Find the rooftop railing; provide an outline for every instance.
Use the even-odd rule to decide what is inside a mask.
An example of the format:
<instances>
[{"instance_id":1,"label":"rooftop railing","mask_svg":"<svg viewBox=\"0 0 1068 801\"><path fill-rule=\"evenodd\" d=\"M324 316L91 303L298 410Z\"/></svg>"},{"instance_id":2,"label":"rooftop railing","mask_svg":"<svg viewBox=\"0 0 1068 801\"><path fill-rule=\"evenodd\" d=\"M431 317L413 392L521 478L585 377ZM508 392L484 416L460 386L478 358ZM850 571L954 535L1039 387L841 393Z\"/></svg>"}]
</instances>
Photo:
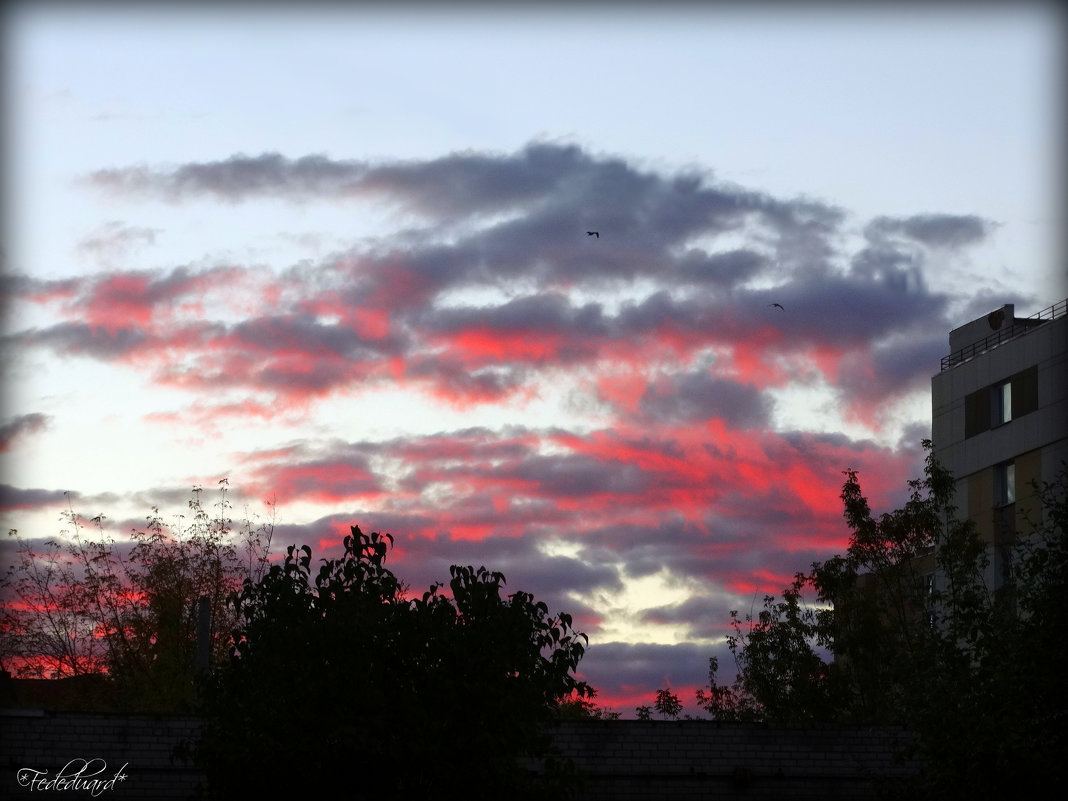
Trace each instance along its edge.
<instances>
[{"instance_id":1,"label":"rooftop railing","mask_svg":"<svg viewBox=\"0 0 1068 801\"><path fill-rule=\"evenodd\" d=\"M1034 330L1043 323L1068 314L1068 298L1026 318L1014 318L1012 324L1001 328L985 338L960 349L941 359L941 372L970 360L979 354L993 349L1010 340Z\"/></svg>"}]
</instances>

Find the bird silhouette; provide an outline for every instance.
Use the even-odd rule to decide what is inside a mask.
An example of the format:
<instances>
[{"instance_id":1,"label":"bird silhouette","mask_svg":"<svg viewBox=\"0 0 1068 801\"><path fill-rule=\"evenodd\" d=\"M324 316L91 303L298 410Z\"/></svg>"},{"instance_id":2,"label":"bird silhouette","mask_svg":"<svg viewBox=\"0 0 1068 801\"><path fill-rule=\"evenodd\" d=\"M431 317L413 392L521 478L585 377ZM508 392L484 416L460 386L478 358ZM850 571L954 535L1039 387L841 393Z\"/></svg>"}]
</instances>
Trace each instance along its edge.
<instances>
[{"instance_id":1,"label":"bird silhouette","mask_svg":"<svg viewBox=\"0 0 1068 801\"><path fill-rule=\"evenodd\" d=\"M587 236L594 236L598 238L599 238L599 232L595 231L587 231Z\"/></svg>"},{"instance_id":2,"label":"bird silhouette","mask_svg":"<svg viewBox=\"0 0 1068 801\"><path fill-rule=\"evenodd\" d=\"M781 310L785 311L784 307L781 304L777 303L771 303L773 304L768 304L769 307L776 307L780 309Z\"/></svg>"}]
</instances>

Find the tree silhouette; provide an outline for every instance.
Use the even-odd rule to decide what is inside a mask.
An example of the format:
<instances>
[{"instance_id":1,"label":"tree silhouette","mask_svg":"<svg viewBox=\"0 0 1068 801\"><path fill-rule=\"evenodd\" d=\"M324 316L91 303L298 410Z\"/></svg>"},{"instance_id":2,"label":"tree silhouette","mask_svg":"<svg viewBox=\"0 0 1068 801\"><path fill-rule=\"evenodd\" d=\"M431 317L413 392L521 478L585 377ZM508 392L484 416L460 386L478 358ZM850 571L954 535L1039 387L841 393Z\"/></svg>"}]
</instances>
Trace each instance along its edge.
<instances>
[{"instance_id":1,"label":"tree silhouette","mask_svg":"<svg viewBox=\"0 0 1068 801\"><path fill-rule=\"evenodd\" d=\"M568 773L549 758L549 732L562 699L589 695L589 688L573 676L587 641L565 613L551 616L546 605L521 591L502 598L504 575L482 568L452 566L448 597L437 584L418 597L408 600L401 583L384 564L392 536L365 533L353 525L340 559L325 560L313 574L310 547L289 547L284 564L272 567L259 583L246 582L235 602L240 619L230 660L216 671L204 688L206 723L198 757L217 796L306 791L309 784L347 764L375 777L375 797L392 793L458 795L461 790L490 797L524 797L569 787ZM283 755L293 771L263 771L265 755Z\"/></svg>"},{"instance_id":2,"label":"tree silhouette","mask_svg":"<svg viewBox=\"0 0 1068 801\"><path fill-rule=\"evenodd\" d=\"M661 716L665 719L677 719L682 709L682 705L680 700L676 694L667 689L662 689L656 690L656 698L654 707Z\"/></svg>"},{"instance_id":3,"label":"tree silhouette","mask_svg":"<svg viewBox=\"0 0 1068 801\"><path fill-rule=\"evenodd\" d=\"M243 578L260 576L267 563L273 526L269 521L257 528L246 518L239 544L229 518L228 479L219 480L219 495L212 515L201 501L202 488L196 486L188 503L189 520L180 517L177 525L166 526L158 508L153 508L143 527L120 539L107 529L103 513L91 519L92 532L69 500L60 537L36 546L13 531L17 555L0 580L0 662L5 670L20 677L61 678L89 673L106 675L114 703L131 711L154 712L189 711L194 695L197 630L196 606L200 597L207 597L216 629L210 641L215 659L226 656L226 640L235 620L226 599L242 586Z\"/></svg>"},{"instance_id":4,"label":"tree silhouette","mask_svg":"<svg viewBox=\"0 0 1068 801\"><path fill-rule=\"evenodd\" d=\"M1068 471L1064 465L1054 481L1035 487L1038 503L1026 514L1032 524L1013 546L1013 570L996 593L986 586L987 548L971 521L958 519L952 503L954 481L929 452L923 478L910 482L911 496L902 508L874 518L855 472L847 471L841 498L851 535L846 554L813 564L811 573L798 575L781 597L767 596L757 618L730 613L733 633L727 642L739 665L732 685L717 684L718 661L710 660L710 688L698 692L698 705L720 720L759 720L776 723L838 722L905 725L917 733L916 751L923 758L924 772L908 790L910 797L986 797L1019 791L1021 779L1054 783L1065 775L1063 755L1068 752L1068 690L1061 674L1068 657ZM804 603L805 590L816 596L812 605Z\"/></svg>"}]
</instances>

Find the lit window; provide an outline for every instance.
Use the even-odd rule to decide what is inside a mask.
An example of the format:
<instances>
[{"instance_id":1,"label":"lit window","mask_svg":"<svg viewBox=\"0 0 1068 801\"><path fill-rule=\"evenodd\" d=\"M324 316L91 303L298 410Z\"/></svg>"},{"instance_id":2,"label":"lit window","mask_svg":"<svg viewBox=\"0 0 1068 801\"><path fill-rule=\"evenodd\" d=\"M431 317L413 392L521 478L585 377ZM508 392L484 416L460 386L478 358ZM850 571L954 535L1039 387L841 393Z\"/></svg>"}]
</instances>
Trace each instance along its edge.
<instances>
[{"instance_id":1,"label":"lit window","mask_svg":"<svg viewBox=\"0 0 1068 801\"><path fill-rule=\"evenodd\" d=\"M996 426L1002 424L1009 422L1012 418L1012 385L1011 380L992 386L992 400L991 404L992 418L992 425Z\"/></svg>"},{"instance_id":2,"label":"lit window","mask_svg":"<svg viewBox=\"0 0 1068 801\"><path fill-rule=\"evenodd\" d=\"M995 466L995 501L998 506L1004 506L1015 502L1015 467L1014 462L1007 462Z\"/></svg>"}]
</instances>

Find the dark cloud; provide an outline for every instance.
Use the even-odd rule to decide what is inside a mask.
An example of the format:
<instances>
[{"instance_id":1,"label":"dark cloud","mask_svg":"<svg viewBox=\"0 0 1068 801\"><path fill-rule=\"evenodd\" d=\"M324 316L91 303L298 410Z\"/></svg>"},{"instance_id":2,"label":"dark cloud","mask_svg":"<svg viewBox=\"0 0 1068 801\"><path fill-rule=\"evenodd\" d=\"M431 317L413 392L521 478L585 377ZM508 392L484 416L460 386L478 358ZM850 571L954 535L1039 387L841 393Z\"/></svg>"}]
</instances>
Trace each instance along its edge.
<instances>
[{"instance_id":1,"label":"dark cloud","mask_svg":"<svg viewBox=\"0 0 1068 801\"><path fill-rule=\"evenodd\" d=\"M573 268L582 265L586 274L633 276L655 266L649 258L662 259L691 238L740 231L753 222L773 233L780 246L795 254L804 249L810 259L824 257L832 251L818 242L834 233L843 218L842 210L809 200L781 200L733 186L714 184L708 175L693 173L671 176L644 171L619 158L592 155L575 146L533 143L513 154L455 153L435 160L372 164L313 156L293 160L277 154L237 155L225 160L158 169L143 166L102 170L88 176L88 183L122 192L159 194L175 199L204 193L235 200L258 195L303 198L367 194L422 213L452 230L462 231L465 219L509 217L468 232L462 245L479 258L466 269L488 269L499 276L541 269L559 279L573 280ZM713 274L751 275L756 265L738 261L737 254L726 254L727 261L711 264ZM585 247L584 231L592 227L604 230L598 249ZM578 243L585 248L568 253L567 243Z\"/></svg>"},{"instance_id":2,"label":"dark cloud","mask_svg":"<svg viewBox=\"0 0 1068 801\"><path fill-rule=\"evenodd\" d=\"M398 342L391 338L367 338L349 326L320 322L310 315L304 314L258 316L241 322L231 328L226 335L229 344L235 351L247 354L255 352L269 354L298 354L303 358L335 357L345 360L361 360L399 352Z\"/></svg>"},{"instance_id":3,"label":"dark cloud","mask_svg":"<svg viewBox=\"0 0 1068 801\"><path fill-rule=\"evenodd\" d=\"M947 351L944 331L931 331L901 336L876 345L868 352L854 354L843 361L838 384L848 397L875 403L900 397L913 390L929 388L931 375L937 371L941 358Z\"/></svg>"},{"instance_id":4,"label":"dark cloud","mask_svg":"<svg viewBox=\"0 0 1068 801\"><path fill-rule=\"evenodd\" d=\"M676 268L681 281L690 283L719 285L729 287L742 283L754 277L766 269L768 265L767 257L753 250L745 249L737 249L725 252L709 254L702 249L692 249L687 251L678 259Z\"/></svg>"},{"instance_id":5,"label":"dark cloud","mask_svg":"<svg viewBox=\"0 0 1068 801\"><path fill-rule=\"evenodd\" d=\"M15 439L43 430L49 424L50 416L39 413L32 413L18 416L7 422L0 425L0 453L9 451Z\"/></svg>"},{"instance_id":6,"label":"dark cloud","mask_svg":"<svg viewBox=\"0 0 1068 801\"><path fill-rule=\"evenodd\" d=\"M641 494L648 490L654 479L638 466L619 461L605 462L582 455L562 455L542 456L538 455L530 457L511 471L506 471L505 475L535 485L537 492L556 497L584 497L605 493L617 496Z\"/></svg>"},{"instance_id":7,"label":"dark cloud","mask_svg":"<svg viewBox=\"0 0 1068 801\"><path fill-rule=\"evenodd\" d=\"M690 639L717 639L730 633L728 616L723 612L737 600L726 594L717 594L704 596L693 596L680 603L645 610L642 614L642 622L655 624L686 625Z\"/></svg>"},{"instance_id":8,"label":"dark cloud","mask_svg":"<svg viewBox=\"0 0 1068 801\"><path fill-rule=\"evenodd\" d=\"M592 158L574 146L531 144L511 157L462 152L425 162L378 165L367 172L360 189L407 200L415 208L438 217L484 213L497 214L536 203L561 191L561 184L581 180L581 176L597 175L600 171Z\"/></svg>"},{"instance_id":9,"label":"dark cloud","mask_svg":"<svg viewBox=\"0 0 1068 801\"><path fill-rule=\"evenodd\" d=\"M727 379L715 378L705 370L664 377L650 384L640 402L640 412L649 419L694 422L715 418L722 420L737 428L757 428L768 424L771 404L767 397L754 388Z\"/></svg>"},{"instance_id":10,"label":"dark cloud","mask_svg":"<svg viewBox=\"0 0 1068 801\"><path fill-rule=\"evenodd\" d=\"M803 334L803 346L825 344L869 343L878 341L889 334L900 332L903 327L918 324L934 329L946 326L943 316L948 304L948 297L928 293L919 275L904 271L893 271L868 280L842 276L828 276L771 293L763 293L770 303L770 297L778 297L789 313L775 323L789 334Z\"/></svg>"},{"instance_id":11,"label":"dark cloud","mask_svg":"<svg viewBox=\"0 0 1068 801\"><path fill-rule=\"evenodd\" d=\"M512 365L473 367L466 360L439 356L430 358L420 355L411 358L405 365L404 376L417 384L426 384L432 393L448 403L459 406L466 406L503 400L520 389L529 374L526 369Z\"/></svg>"},{"instance_id":12,"label":"dark cloud","mask_svg":"<svg viewBox=\"0 0 1068 801\"><path fill-rule=\"evenodd\" d=\"M1049 301L1045 298L1040 298L1018 288L995 292L988 290L980 290L970 297L965 298L965 303L956 313L951 325L944 333L945 355L949 352L949 338L948 331L960 325L962 321L983 317L1006 304L1014 305L1014 313L1018 315L1022 309L1038 309Z\"/></svg>"},{"instance_id":13,"label":"dark cloud","mask_svg":"<svg viewBox=\"0 0 1068 801\"><path fill-rule=\"evenodd\" d=\"M508 576L508 590L523 589L578 617L593 635L602 631L596 597L612 597L631 579L658 575L709 591L673 607L657 602L642 613L647 623L691 624L690 635L712 642L722 635L730 608L782 588L794 572L841 549L846 538L839 497L843 469L859 469L874 508L892 508L915 464L907 453L843 435L774 431L771 389L788 398L791 386L829 386L844 417L876 425L887 401L926 386L946 345L950 297L930 290L925 277L957 248L985 241L994 224L976 217L933 214L852 221L842 208L811 198L783 198L718 181L706 171L672 173L571 145L537 142L512 153L456 152L438 158L375 162L271 153L168 166L120 166L87 176L89 185L142 198L231 204L263 198L336 205L351 199L395 212L396 229L278 271L239 265L120 271L52 281L5 275L0 292L49 314L49 324L10 333L4 345L114 362L191 399L149 419L179 428L192 420L208 434L220 417L260 426L315 417L320 399L345 400L378 388L409 392L471 415L467 429L375 440L309 439L233 456L245 500L269 497L330 506L330 515L293 518L275 527L276 545L310 544L318 555L336 555L351 524L398 536L390 564L415 592L447 579L449 564L485 565ZM604 694L615 698L661 686L696 686L707 680L707 660L720 646L626 646L595 639L582 668ZM507 404L514 421L558 385L584 412L582 428L477 425L484 404ZM82 251L101 254L154 242L155 230L111 222L83 239ZM0 496L9 509L36 510L63 504L63 493L6 486ZM6 440L40 426L31 416L4 425ZM184 508L189 490L166 487L159 496ZM866 235L858 248L851 235L859 225Z\"/></svg>"},{"instance_id":14,"label":"dark cloud","mask_svg":"<svg viewBox=\"0 0 1068 801\"><path fill-rule=\"evenodd\" d=\"M32 329L18 337L25 344L45 346L62 355L84 355L107 361L115 360L143 349L155 339L140 328L125 326L111 330L83 323L70 322L58 324L43 330Z\"/></svg>"},{"instance_id":15,"label":"dark cloud","mask_svg":"<svg viewBox=\"0 0 1068 801\"><path fill-rule=\"evenodd\" d=\"M523 296L496 306L484 307L452 307L436 311L426 324L430 333L452 333L473 329L496 333L503 332L544 338L563 333L569 337L585 338L606 335L608 331L601 304L587 303L580 307L573 306L566 297L555 293Z\"/></svg>"},{"instance_id":16,"label":"dark cloud","mask_svg":"<svg viewBox=\"0 0 1068 801\"><path fill-rule=\"evenodd\" d=\"M398 541L399 564L405 576L423 577L424 581L414 586L420 586L428 580L447 580L450 566L455 564L487 567L505 574L509 591L536 591L535 595L553 601L554 607L568 611L567 607L576 605L566 597L572 593L587 593L597 590L617 593L623 589L619 576L611 566L570 557L546 555L539 547L543 537L533 534L515 537L487 537L479 539L459 539L440 534L430 537L402 536Z\"/></svg>"},{"instance_id":17,"label":"dark cloud","mask_svg":"<svg viewBox=\"0 0 1068 801\"><path fill-rule=\"evenodd\" d=\"M59 504L65 504L68 498L67 494L63 490L28 489L19 488L6 484L0 484L0 510L30 510L42 508L53 507ZM79 497L77 493L73 493L69 496L74 500Z\"/></svg>"},{"instance_id":18,"label":"dark cloud","mask_svg":"<svg viewBox=\"0 0 1068 801\"><path fill-rule=\"evenodd\" d=\"M883 216L875 218L865 229L865 234L869 239L878 240L890 235L903 235L929 247L954 248L975 244L984 240L994 228L994 223L974 215L920 214L903 218Z\"/></svg>"},{"instance_id":19,"label":"dark cloud","mask_svg":"<svg viewBox=\"0 0 1068 801\"><path fill-rule=\"evenodd\" d=\"M676 514L650 525L637 523L620 523L589 529L582 537L584 558L594 561L623 562L625 576L636 578L654 575L664 570L679 576L702 574L708 557L699 558L695 555L714 542L708 529L684 519Z\"/></svg>"},{"instance_id":20,"label":"dark cloud","mask_svg":"<svg viewBox=\"0 0 1068 801\"><path fill-rule=\"evenodd\" d=\"M598 691L602 698L625 700L630 706L615 709L626 717L634 717L634 705L653 705L656 689L669 687L679 692L686 714L698 713L692 691L708 684L709 657L716 656L725 670L734 665L733 659L723 644L712 646L689 643L667 645L592 641L580 666L583 675ZM718 676L720 680L734 678L731 674Z\"/></svg>"},{"instance_id":21,"label":"dark cloud","mask_svg":"<svg viewBox=\"0 0 1068 801\"><path fill-rule=\"evenodd\" d=\"M146 166L106 169L91 173L86 179L89 184L110 191L133 194L159 194L173 200L200 194L210 194L230 200L240 200L250 196L282 192L302 196L325 193L344 194L366 171L366 165L351 161L333 161L321 155L311 155L293 160L276 153L267 153L252 157L240 154L215 162L185 164L170 170L154 170Z\"/></svg>"},{"instance_id":22,"label":"dark cloud","mask_svg":"<svg viewBox=\"0 0 1068 801\"><path fill-rule=\"evenodd\" d=\"M321 263L288 270L263 291L273 307L269 314L240 308L237 321L197 320L202 336L175 342L174 325L195 325L179 311L253 278L252 270L114 273L74 285L12 286L25 298L61 304L68 319L51 329L27 333L25 340L61 352L158 364L157 377L187 388L240 386L273 394L282 410L334 392L399 382L459 406L499 401L531 387L546 369L592 369L605 359L655 365L671 354L677 376L640 394L643 414L681 422L711 415L742 426L759 426L768 420L768 403L757 394L769 384L787 381L784 363L821 350L817 367L834 384L839 359L880 349L887 363L901 363L914 349L896 358L884 352L895 333L924 321L926 332L945 329L945 297L930 293L922 277L928 258L919 245L961 243L985 235L990 224L975 217L931 214L871 221L867 246L853 255L841 252L845 211L809 198L779 198L720 182L697 170L669 175L571 145L535 142L513 153L457 152L436 159L370 163L312 155L294 159L275 153L159 168L138 166L97 171L87 180L124 192L186 197L332 199L365 195L421 215L427 225L333 255ZM734 373L684 376L678 369L704 347L734 354ZM498 287L506 297L492 301L464 302L464 291ZM840 388L855 405L871 401L847 379ZM768 316L769 303L781 303L789 311ZM754 281L776 282L775 289L753 289ZM576 289L596 298L578 302Z\"/></svg>"}]
</instances>

